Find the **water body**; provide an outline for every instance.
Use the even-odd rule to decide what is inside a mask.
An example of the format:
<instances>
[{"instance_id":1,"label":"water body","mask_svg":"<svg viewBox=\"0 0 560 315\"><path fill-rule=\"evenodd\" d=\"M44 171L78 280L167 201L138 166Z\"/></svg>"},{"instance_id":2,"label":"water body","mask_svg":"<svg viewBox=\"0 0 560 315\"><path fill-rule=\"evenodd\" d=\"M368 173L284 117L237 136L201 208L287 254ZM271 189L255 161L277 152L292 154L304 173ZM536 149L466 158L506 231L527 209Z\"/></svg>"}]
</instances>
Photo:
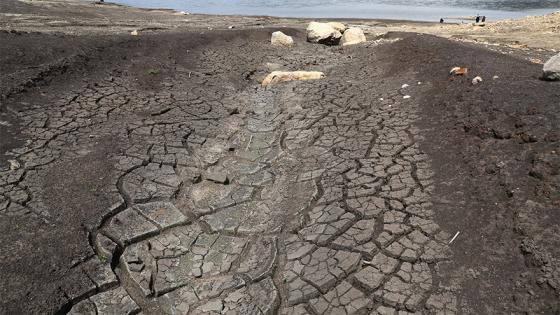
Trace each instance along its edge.
<instances>
[{"instance_id":1,"label":"water body","mask_svg":"<svg viewBox=\"0 0 560 315\"><path fill-rule=\"evenodd\" d=\"M540 15L560 10L560 0L108 0L119 3L134 6L148 8L167 8L194 13L238 15L260 15L290 17L302 17L319 18L323 17L340 18L362 18L428 21L437 21L442 17L472 16L478 14L487 16L489 20L524 17L530 15Z\"/></svg>"}]
</instances>

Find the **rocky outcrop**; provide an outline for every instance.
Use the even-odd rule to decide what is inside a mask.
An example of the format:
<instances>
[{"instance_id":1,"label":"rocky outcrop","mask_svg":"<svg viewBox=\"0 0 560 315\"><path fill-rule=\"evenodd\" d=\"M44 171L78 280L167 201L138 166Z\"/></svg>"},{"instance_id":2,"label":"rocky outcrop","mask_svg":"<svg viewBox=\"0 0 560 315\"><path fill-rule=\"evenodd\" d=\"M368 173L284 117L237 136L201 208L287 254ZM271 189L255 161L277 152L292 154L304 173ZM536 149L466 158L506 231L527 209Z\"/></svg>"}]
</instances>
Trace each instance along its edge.
<instances>
[{"instance_id":1,"label":"rocky outcrop","mask_svg":"<svg viewBox=\"0 0 560 315\"><path fill-rule=\"evenodd\" d=\"M361 29L356 27L353 27L346 30L343 35L341 41L342 46L345 46L358 44L366 41L366 38L364 33Z\"/></svg>"},{"instance_id":2,"label":"rocky outcrop","mask_svg":"<svg viewBox=\"0 0 560 315\"><path fill-rule=\"evenodd\" d=\"M326 23L311 22L307 28L307 40L312 43L317 43L329 45L336 45L339 43L342 36L341 32L336 29L331 25Z\"/></svg>"},{"instance_id":3,"label":"rocky outcrop","mask_svg":"<svg viewBox=\"0 0 560 315\"><path fill-rule=\"evenodd\" d=\"M287 35L280 31L279 31L272 33L271 40L271 44L274 46L293 47L294 45L294 41L292 37Z\"/></svg>"},{"instance_id":4,"label":"rocky outcrop","mask_svg":"<svg viewBox=\"0 0 560 315\"><path fill-rule=\"evenodd\" d=\"M560 53L559 53L546 62L543 68L543 79L553 81L559 81L560 79Z\"/></svg>"}]
</instances>

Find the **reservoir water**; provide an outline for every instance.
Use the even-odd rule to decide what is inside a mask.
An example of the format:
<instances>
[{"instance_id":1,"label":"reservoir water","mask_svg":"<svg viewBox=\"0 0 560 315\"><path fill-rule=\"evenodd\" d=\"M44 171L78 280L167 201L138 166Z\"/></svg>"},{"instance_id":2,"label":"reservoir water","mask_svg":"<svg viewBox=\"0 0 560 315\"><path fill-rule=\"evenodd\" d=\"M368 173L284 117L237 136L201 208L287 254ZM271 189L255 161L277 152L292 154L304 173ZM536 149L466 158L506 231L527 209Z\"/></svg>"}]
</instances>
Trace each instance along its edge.
<instances>
[{"instance_id":1,"label":"reservoir water","mask_svg":"<svg viewBox=\"0 0 560 315\"><path fill-rule=\"evenodd\" d=\"M539 15L560 10L560 0L106 0L112 2L146 8L166 8L195 13L237 15L259 15L289 17L300 17L319 18L323 17L340 18L361 18L429 21L437 21L442 17L472 16L478 14L487 16L489 20L493 20L524 17L530 15Z\"/></svg>"}]
</instances>

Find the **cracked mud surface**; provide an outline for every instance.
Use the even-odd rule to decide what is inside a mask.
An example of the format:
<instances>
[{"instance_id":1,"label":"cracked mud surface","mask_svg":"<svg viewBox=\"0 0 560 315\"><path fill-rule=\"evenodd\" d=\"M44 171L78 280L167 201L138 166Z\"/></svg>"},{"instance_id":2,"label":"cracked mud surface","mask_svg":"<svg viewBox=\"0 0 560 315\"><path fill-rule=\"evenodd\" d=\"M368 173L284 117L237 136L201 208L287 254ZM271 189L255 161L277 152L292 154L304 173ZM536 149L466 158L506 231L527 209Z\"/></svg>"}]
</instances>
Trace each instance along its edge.
<instances>
[{"instance_id":1,"label":"cracked mud surface","mask_svg":"<svg viewBox=\"0 0 560 315\"><path fill-rule=\"evenodd\" d=\"M256 30L170 33L141 36L71 37L59 35L0 33L6 55L28 67L51 65L31 79L15 66L9 81L2 82L1 118L14 134L2 133L0 182L1 272L2 277L0 313L138 314L422 314L558 312L559 283L558 222L558 113L555 102L560 96L557 84L538 81L530 74L538 67L521 60L427 36L392 33L389 38L401 40L342 49L304 43L302 30L288 30L299 42L293 50L271 47L268 42L272 29ZM494 81L476 90L462 77L450 81L446 73L455 62L469 63L487 77L498 73L505 80L515 79L508 69L519 66L523 74L516 86ZM285 83L262 89L258 81L273 69L325 71L325 80ZM6 160L16 160L19 166L10 169ZM37 59L18 59L19 52ZM463 233L450 245L456 231ZM34 40L43 45L26 46Z\"/></svg>"}]
</instances>

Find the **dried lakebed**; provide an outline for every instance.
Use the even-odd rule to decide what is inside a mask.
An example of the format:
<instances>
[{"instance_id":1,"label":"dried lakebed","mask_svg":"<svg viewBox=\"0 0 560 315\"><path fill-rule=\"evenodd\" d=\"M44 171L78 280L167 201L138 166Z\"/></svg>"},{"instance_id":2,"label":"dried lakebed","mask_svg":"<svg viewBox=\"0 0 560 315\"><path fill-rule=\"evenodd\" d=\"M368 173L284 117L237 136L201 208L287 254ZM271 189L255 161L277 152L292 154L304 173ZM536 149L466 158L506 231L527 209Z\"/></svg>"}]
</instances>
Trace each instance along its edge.
<instances>
[{"instance_id":1,"label":"dried lakebed","mask_svg":"<svg viewBox=\"0 0 560 315\"><path fill-rule=\"evenodd\" d=\"M45 73L23 92L9 94L5 103L24 143L11 149L9 157L22 166L0 172L0 212L5 224L18 225L17 238L4 248L2 273L12 275L3 310L16 311L21 295L32 295L34 302L27 306L29 312L84 314L453 314L472 306L461 302L461 281L455 281L441 267L454 262L451 241L456 231L441 229L434 203L436 187L433 158L422 149L429 131L421 128L423 102L434 87L431 76L424 80L415 69L393 57L394 51L410 45L411 51L430 44L460 46L434 37L396 33L385 45L372 42L346 49L303 43L301 31L287 30L300 41L294 49L276 48L266 43L272 30L246 30L97 38L93 44L82 44L85 54L68 60L56 73ZM258 81L274 69L323 71L327 77L316 81L283 83L263 88ZM25 280L20 268L34 281L27 288L16 279ZM3 34L7 38L33 34ZM442 74L450 67L441 62ZM456 207L456 198L445 206Z\"/></svg>"}]
</instances>

